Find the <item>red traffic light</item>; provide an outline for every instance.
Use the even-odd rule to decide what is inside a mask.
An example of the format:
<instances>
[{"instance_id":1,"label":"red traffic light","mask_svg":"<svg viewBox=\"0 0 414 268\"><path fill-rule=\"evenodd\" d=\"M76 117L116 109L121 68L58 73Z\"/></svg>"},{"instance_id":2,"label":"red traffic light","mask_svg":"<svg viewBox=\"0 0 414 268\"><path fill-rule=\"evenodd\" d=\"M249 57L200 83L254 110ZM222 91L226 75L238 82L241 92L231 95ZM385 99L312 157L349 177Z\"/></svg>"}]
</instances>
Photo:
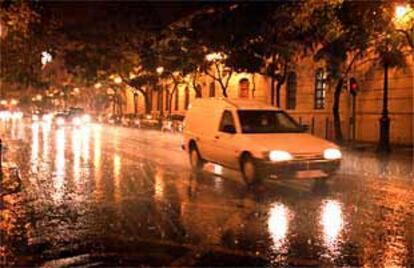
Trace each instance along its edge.
<instances>
[{"instance_id":1,"label":"red traffic light","mask_svg":"<svg viewBox=\"0 0 414 268\"><path fill-rule=\"evenodd\" d=\"M358 84L355 78L353 77L351 78L350 79L350 92L352 95L356 95L358 90L359 90Z\"/></svg>"}]
</instances>

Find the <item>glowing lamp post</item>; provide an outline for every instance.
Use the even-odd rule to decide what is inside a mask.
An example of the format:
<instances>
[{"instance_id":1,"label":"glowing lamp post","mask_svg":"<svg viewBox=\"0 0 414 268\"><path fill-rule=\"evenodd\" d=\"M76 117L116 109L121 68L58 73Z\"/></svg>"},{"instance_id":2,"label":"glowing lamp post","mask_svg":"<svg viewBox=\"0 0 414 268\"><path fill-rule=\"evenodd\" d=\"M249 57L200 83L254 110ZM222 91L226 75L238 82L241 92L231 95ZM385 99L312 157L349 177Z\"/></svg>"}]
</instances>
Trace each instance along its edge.
<instances>
[{"instance_id":1,"label":"glowing lamp post","mask_svg":"<svg viewBox=\"0 0 414 268\"><path fill-rule=\"evenodd\" d=\"M156 71L158 75L161 75L164 71L164 67L160 66L156 68Z\"/></svg>"},{"instance_id":2,"label":"glowing lamp post","mask_svg":"<svg viewBox=\"0 0 414 268\"><path fill-rule=\"evenodd\" d=\"M120 77L116 77L112 80L117 84L118 84L122 83L122 79Z\"/></svg>"},{"instance_id":3,"label":"glowing lamp post","mask_svg":"<svg viewBox=\"0 0 414 268\"><path fill-rule=\"evenodd\" d=\"M225 59L225 55L223 53L219 52L216 52L208 54L207 53L206 57L205 57L208 62L213 62L220 61L224 59Z\"/></svg>"},{"instance_id":4,"label":"glowing lamp post","mask_svg":"<svg viewBox=\"0 0 414 268\"><path fill-rule=\"evenodd\" d=\"M18 104L18 100L14 99L13 98L10 102L11 105L14 106Z\"/></svg>"},{"instance_id":5,"label":"glowing lamp post","mask_svg":"<svg viewBox=\"0 0 414 268\"><path fill-rule=\"evenodd\" d=\"M52 56L49 52L45 51L44 50L41 54L41 63L43 68L47 63L48 63L52 61Z\"/></svg>"},{"instance_id":6,"label":"glowing lamp post","mask_svg":"<svg viewBox=\"0 0 414 268\"><path fill-rule=\"evenodd\" d=\"M390 55L388 55L383 64L384 69L383 102L382 115L380 119L380 137L378 145L377 151L381 153L388 153L391 151L390 146L390 123L391 121L388 114L388 73L389 65L392 60ZM411 47L414 48L414 44L407 31L406 32L406 28L414 18L413 10L408 4L404 6L400 5L396 6L395 11L394 23L397 31L402 33L407 36L408 41Z\"/></svg>"}]
</instances>

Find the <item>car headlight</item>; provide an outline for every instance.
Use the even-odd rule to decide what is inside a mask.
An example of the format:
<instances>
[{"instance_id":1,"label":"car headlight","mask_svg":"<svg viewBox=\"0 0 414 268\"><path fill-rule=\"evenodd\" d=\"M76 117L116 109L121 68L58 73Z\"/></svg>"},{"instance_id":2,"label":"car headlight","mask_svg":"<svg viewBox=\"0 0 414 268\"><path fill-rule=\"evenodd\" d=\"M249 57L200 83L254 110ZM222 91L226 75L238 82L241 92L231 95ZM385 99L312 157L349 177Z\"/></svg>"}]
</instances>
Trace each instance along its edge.
<instances>
[{"instance_id":1,"label":"car headlight","mask_svg":"<svg viewBox=\"0 0 414 268\"><path fill-rule=\"evenodd\" d=\"M52 115L50 114L46 114L42 116L42 120L46 122L50 122L52 119Z\"/></svg>"},{"instance_id":2,"label":"car headlight","mask_svg":"<svg viewBox=\"0 0 414 268\"><path fill-rule=\"evenodd\" d=\"M269 159L272 161L278 162L283 161L287 161L293 159L292 155L289 152L277 150L276 150L269 152Z\"/></svg>"},{"instance_id":3,"label":"car headlight","mask_svg":"<svg viewBox=\"0 0 414 268\"><path fill-rule=\"evenodd\" d=\"M57 124L57 125L61 126L65 124L65 120L62 118L58 118L56 122Z\"/></svg>"},{"instance_id":4,"label":"car headlight","mask_svg":"<svg viewBox=\"0 0 414 268\"><path fill-rule=\"evenodd\" d=\"M76 118L73 118L72 122L73 124L78 126L81 125L81 119L78 117L74 117Z\"/></svg>"},{"instance_id":5,"label":"car headlight","mask_svg":"<svg viewBox=\"0 0 414 268\"><path fill-rule=\"evenodd\" d=\"M339 149L334 148L331 148L324 150L324 158L330 160L334 160L339 159L343 156L342 155Z\"/></svg>"},{"instance_id":6,"label":"car headlight","mask_svg":"<svg viewBox=\"0 0 414 268\"><path fill-rule=\"evenodd\" d=\"M23 116L24 115L20 112L15 112L12 114L12 118L15 119L21 119Z\"/></svg>"},{"instance_id":7,"label":"car headlight","mask_svg":"<svg viewBox=\"0 0 414 268\"><path fill-rule=\"evenodd\" d=\"M38 121L39 119L40 118L36 115L32 115L32 120L34 121Z\"/></svg>"},{"instance_id":8,"label":"car headlight","mask_svg":"<svg viewBox=\"0 0 414 268\"><path fill-rule=\"evenodd\" d=\"M91 121L91 116L88 114L86 114L82 116L82 121L85 123L90 123Z\"/></svg>"}]
</instances>

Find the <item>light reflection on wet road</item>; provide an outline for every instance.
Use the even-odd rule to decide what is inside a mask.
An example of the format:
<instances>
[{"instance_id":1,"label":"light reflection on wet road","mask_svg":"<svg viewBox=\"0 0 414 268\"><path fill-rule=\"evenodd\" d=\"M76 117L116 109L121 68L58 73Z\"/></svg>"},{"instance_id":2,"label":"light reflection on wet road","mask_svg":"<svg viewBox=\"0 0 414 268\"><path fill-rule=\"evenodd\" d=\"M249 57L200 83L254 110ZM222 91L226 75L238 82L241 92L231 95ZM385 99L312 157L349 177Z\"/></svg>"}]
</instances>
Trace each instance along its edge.
<instances>
[{"instance_id":1,"label":"light reflection on wet road","mask_svg":"<svg viewBox=\"0 0 414 268\"><path fill-rule=\"evenodd\" d=\"M374 176L358 176L358 169L346 174L347 170L328 181L308 180L268 181L261 187L249 189L244 186L239 174L210 164L202 174L190 174L186 156L179 148L180 136L172 134L97 125L76 129L66 128L58 129L40 124L3 123L0 127L1 134L9 146L8 159L17 163L21 169L22 187L18 193L5 195L2 210L0 255L4 264L17 266L40 265L62 266L67 265L121 265L132 266L141 264L156 265L262 265L325 266L338 265L384 267L413 265L414 237L414 187L411 179L386 179ZM345 167L355 166L355 163L345 163Z\"/></svg>"}]
</instances>

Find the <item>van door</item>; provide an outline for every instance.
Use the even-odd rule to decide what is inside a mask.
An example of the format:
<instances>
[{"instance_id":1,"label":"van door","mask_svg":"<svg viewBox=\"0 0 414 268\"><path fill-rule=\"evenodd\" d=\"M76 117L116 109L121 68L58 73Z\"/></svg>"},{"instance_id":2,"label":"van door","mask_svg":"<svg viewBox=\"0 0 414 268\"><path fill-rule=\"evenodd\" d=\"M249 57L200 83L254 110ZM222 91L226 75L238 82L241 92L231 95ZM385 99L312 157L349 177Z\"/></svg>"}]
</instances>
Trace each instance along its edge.
<instances>
[{"instance_id":1,"label":"van door","mask_svg":"<svg viewBox=\"0 0 414 268\"><path fill-rule=\"evenodd\" d=\"M215 141L215 148L213 157L218 163L228 167L237 167L237 156L236 131L236 127L233 114L230 110L225 110L222 114L219 127L217 132L214 137Z\"/></svg>"}]
</instances>

